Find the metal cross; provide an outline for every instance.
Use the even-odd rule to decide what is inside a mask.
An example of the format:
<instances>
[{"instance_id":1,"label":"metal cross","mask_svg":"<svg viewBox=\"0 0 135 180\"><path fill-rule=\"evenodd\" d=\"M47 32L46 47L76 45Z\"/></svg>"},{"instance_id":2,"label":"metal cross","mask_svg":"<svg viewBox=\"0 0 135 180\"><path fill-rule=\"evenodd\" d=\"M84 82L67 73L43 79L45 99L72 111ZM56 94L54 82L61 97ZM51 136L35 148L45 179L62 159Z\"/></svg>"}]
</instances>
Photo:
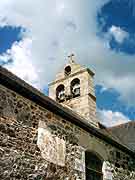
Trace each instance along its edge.
<instances>
[{"instance_id":1,"label":"metal cross","mask_svg":"<svg viewBox=\"0 0 135 180\"><path fill-rule=\"evenodd\" d=\"M75 56L72 52L72 54L68 56L69 62L74 63L74 59L72 58Z\"/></svg>"}]
</instances>

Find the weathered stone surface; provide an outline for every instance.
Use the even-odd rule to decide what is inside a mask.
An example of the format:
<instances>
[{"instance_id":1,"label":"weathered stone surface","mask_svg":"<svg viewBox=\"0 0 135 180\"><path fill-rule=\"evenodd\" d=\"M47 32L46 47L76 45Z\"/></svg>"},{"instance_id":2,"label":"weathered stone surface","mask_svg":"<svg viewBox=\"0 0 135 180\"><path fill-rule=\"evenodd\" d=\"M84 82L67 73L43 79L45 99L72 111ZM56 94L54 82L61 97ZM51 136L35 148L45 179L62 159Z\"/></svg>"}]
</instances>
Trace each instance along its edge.
<instances>
[{"instance_id":1,"label":"weathered stone surface","mask_svg":"<svg viewBox=\"0 0 135 180\"><path fill-rule=\"evenodd\" d=\"M59 138L55 135L52 135L50 131L46 128L44 127L40 127L39 125L38 132L38 139L37 143L39 148L40 148L42 157L50 162L51 162L58 165L63 166L65 165L65 159L66 149L66 145L64 140Z\"/></svg>"},{"instance_id":2,"label":"weathered stone surface","mask_svg":"<svg viewBox=\"0 0 135 180\"><path fill-rule=\"evenodd\" d=\"M1 85L0 86L0 179L19 180L81 180L85 180L85 151L89 151L94 152L100 156L105 162L109 162L112 169L112 176L114 180L120 180L124 177L128 180L135 180L135 160L130 155L111 145L101 139L96 137L78 126L38 105L7 88ZM104 179L106 179L106 169L104 175Z\"/></svg>"},{"instance_id":3,"label":"weathered stone surface","mask_svg":"<svg viewBox=\"0 0 135 180\"><path fill-rule=\"evenodd\" d=\"M7 100L1 111L0 118L0 175L1 179L59 179L57 180L72 179L81 178L82 174L74 169L74 157L75 156L71 157L72 147L75 147L71 142L77 143L77 138L75 137L74 126L59 117L44 109L31 102L0 85L0 91L2 91L0 97L3 96L0 100L1 105L4 97ZM8 117L5 113L7 105L9 105L8 112L7 111ZM8 104L9 101L13 103Z\"/></svg>"}]
</instances>

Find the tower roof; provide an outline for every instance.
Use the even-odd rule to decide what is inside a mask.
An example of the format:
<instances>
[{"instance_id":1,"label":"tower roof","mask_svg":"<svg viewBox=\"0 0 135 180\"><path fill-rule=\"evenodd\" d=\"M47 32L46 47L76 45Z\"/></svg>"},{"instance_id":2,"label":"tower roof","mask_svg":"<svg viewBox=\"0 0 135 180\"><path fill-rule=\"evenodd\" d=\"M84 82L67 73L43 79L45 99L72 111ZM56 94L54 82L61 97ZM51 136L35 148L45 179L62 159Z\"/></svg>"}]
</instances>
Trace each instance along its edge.
<instances>
[{"instance_id":1,"label":"tower roof","mask_svg":"<svg viewBox=\"0 0 135 180\"><path fill-rule=\"evenodd\" d=\"M128 147L134 151L135 151L135 121L129 121L129 122L115 126L108 128L108 130L118 138L119 138L120 141Z\"/></svg>"}]
</instances>

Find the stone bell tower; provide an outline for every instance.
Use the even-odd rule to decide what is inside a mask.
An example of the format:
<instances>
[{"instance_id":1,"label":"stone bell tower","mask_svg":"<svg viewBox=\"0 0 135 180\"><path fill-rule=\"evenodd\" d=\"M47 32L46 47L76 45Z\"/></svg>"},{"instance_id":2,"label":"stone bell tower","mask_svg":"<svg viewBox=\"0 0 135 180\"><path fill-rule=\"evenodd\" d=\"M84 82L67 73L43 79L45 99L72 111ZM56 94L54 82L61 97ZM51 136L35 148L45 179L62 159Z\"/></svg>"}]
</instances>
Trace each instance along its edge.
<instances>
[{"instance_id":1,"label":"stone bell tower","mask_svg":"<svg viewBox=\"0 0 135 180\"><path fill-rule=\"evenodd\" d=\"M75 62L75 58L74 54L71 54L68 58L68 64L66 64L62 71L56 75L56 79L51 83L49 85L49 95L50 97L63 105L67 106L84 118L92 125L98 128L98 122L96 118L96 96L95 98L93 79L94 74L91 70L80 65Z\"/></svg>"}]
</instances>

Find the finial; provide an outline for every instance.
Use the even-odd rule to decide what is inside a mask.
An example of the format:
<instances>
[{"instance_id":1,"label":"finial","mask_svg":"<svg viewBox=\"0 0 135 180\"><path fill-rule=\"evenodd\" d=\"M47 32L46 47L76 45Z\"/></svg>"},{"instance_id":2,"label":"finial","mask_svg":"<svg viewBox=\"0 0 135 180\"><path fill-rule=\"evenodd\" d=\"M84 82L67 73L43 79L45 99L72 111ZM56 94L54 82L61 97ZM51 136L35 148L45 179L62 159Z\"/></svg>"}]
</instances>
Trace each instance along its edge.
<instances>
[{"instance_id":1,"label":"finial","mask_svg":"<svg viewBox=\"0 0 135 180\"><path fill-rule=\"evenodd\" d=\"M70 63L74 63L75 61L74 60L74 56L75 56L72 52L72 54L68 56L69 62Z\"/></svg>"}]
</instances>

